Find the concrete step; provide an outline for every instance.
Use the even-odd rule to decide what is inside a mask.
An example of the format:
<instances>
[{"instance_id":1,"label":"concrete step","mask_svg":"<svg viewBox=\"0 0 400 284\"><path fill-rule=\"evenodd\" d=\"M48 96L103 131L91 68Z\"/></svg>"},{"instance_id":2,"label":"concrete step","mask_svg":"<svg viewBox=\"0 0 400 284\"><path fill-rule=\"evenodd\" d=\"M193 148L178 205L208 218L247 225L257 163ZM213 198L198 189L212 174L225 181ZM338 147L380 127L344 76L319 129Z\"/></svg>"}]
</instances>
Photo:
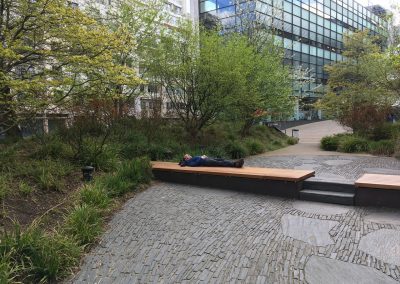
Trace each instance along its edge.
<instances>
[{"instance_id":1,"label":"concrete step","mask_svg":"<svg viewBox=\"0 0 400 284\"><path fill-rule=\"evenodd\" d=\"M336 181L323 181L311 180L307 180L303 182L303 188L307 189L325 191L338 192L351 193L355 193L355 188L354 183L347 183Z\"/></svg>"},{"instance_id":2,"label":"concrete step","mask_svg":"<svg viewBox=\"0 0 400 284\"><path fill-rule=\"evenodd\" d=\"M355 193L342 192L334 191L319 190L311 189L304 189L299 192L299 198L300 200L304 200L320 202L331 203L345 205L354 205L354 201Z\"/></svg>"}]
</instances>

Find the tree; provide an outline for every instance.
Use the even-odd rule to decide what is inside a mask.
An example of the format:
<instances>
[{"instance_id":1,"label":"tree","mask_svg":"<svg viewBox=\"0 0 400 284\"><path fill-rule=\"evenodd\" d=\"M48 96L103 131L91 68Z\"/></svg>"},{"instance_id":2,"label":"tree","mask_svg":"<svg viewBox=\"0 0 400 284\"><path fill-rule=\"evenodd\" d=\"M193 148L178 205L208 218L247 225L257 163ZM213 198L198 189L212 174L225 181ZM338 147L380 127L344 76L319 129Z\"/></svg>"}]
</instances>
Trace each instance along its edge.
<instances>
[{"instance_id":1,"label":"tree","mask_svg":"<svg viewBox=\"0 0 400 284\"><path fill-rule=\"evenodd\" d=\"M345 60L328 67L329 77L328 83L329 89L328 94L321 100L320 105L327 113L335 116L341 124L352 128L354 132L365 135L385 121L389 112L396 99L394 92L388 89L388 85L390 82L389 77L393 70L393 66L387 56L383 56L380 46L375 42L376 38L369 36L368 31L364 31L345 36L345 49L343 53Z\"/></svg>"},{"instance_id":2,"label":"tree","mask_svg":"<svg viewBox=\"0 0 400 284\"><path fill-rule=\"evenodd\" d=\"M79 10L70 5L67 0L37 0L33 1L17 0L1 0L0 9L0 126L10 134L18 134L17 126L20 121L46 111L70 107L76 104L81 104L89 99L95 99L115 97L121 94L113 85L127 86L137 85L141 82L137 77L134 69L113 63L113 54L124 51L126 42L132 42L131 35L122 31L112 33Z\"/></svg>"},{"instance_id":3,"label":"tree","mask_svg":"<svg viewBox=\"0 0 400 284\"><path fill-rule=\"evenodd\" d=\"M274 119L280 119L291 114L293 109L294 101L292 95L291 80L289 68L285 67L282 63L283 55L277 51L278 48L272 42L268 48L267 44L262 50L257 51L256 47L251 44L249 46L253 50L251 57L247 58L247 66L248 74L245 78L244 85L240 99L232 109L238 118L243 124L241 133L243 137L248 134L251 127L258 118L267 117Z\"/></svg>"},{"instance_id":4,"label":"tree","mask_svg":"<svg viewBox=\"0 0 400 284\"><path fill-rule=\"evenodd\" d=\"M173 108L175 113L183 123L187 132L194 140L197 136L199 131L205 126L210 124L238 100L246 87L245 80L249 71L245 68L252 51L247 42L238 36L222 37L215 31L207 31L197 27L188 22L177 29L172 29L162 37L158 48L153 50L153 59L147 67L150 71L149 76L165 88L167 97Z\"/></svg>"},{"instance_id":5,"label":"tree","mask_svg":"<svg viewBox=\"0 0 400 284\"><path fill-rule=\"evenodd\" d=\"M114 0L107 11L102 11L96 1L89 3L85 10L101 24L109 28L111 32L125 34L129 35L128 41L125 42L125 48L114 53L113 59L115 64L122 66L139 69L139 76L145 83L149 84L147 76L146 63L150 58L149 50L156 47L161 35L165 33L168 29L167 24L169 19L168 15L164 11L164 2L157 0L146 1L130 0ZM122 117L128 110L123 106L132 98L137 96L141 91L138 84L132 88L125 88L118 85L114 87L124 94L114 101L117 115Z\"/></svg>"},{"instance_id":6,"label":"tree","mask_svg":"<svg viewBox=\"0 0 400 284\"><path fill-rule=\"evenodd\" d=\"M283 47L277 43L276 33L283 28L283 22L278 20L282 15L282 7L275 5L273 7L250 0L236 1L236 5L237 9L235 31L247 39L247 44L253 48L253 59L250 59L250 67L251 72L246 81L246 86L239 102L236 114L243 123L241 134L243 136L247 135L251 127L258 118L267 117L274 119L280 119L288 117L292 114L295 101L295 97L292 94L292 82L289 68L283 65L284 53ZM264 12L262 13L256 12L256 8Z\"/></svg>"}]
</instances>

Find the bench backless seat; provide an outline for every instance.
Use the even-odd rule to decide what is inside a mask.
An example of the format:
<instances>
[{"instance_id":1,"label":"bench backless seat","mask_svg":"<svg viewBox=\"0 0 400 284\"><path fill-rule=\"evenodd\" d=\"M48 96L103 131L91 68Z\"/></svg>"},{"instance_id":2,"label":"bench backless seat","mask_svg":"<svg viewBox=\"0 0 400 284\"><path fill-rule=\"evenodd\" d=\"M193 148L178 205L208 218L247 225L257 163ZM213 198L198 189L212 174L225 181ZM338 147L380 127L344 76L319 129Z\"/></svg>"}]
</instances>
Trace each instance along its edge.
<instances>
[{"instance_id":1,"label":"bench backless seat","mask_svg":"<svg viewBox=\"0 0 400 284\"><path fill-rule=\"evenodd\" d=\"M400 208L400 175L369 174L365 174L355 182L356 189L357 187L355 201L356 205L369 206L367 205L376 206L382 206L395 207Z\"/></svg>"},{"instance_id":2,"label":"bench backless seat","mask_svg":"<svg viewBox=\"0 0 400 284\"><path fill-rule=\"evenodd\" d=\"M152 162L153 175L159 180L197 185L201 186L216 187L237 190L275 195L296 198L304 180L315 175L315 171L305 170L279 169L273 168L244 167L242 168L216 167L180 167L177 163L165 162Z\"/></svg>"}]
</instances>

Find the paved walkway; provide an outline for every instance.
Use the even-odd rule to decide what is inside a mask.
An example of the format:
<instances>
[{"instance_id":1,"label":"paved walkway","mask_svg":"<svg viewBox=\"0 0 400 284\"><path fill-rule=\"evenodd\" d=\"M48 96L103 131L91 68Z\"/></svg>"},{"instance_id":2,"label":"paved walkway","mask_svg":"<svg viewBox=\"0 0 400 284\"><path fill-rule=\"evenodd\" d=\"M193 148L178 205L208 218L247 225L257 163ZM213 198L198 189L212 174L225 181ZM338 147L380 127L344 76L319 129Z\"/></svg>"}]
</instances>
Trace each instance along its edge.
<instances>
[{"instance_id":1,"label":"paved walkway","mask_svg":"<svg viewBox=\"0 0 400 284\"><path fill-rule=\"evenodd\" d=\"M309 283L397 283L400 279L400 211L378 210L289 200L280 198L242 193L232 191L164 183L158 183L127 202L122 210L114 216L99 245L85 257L83 265L73 282L78 283Z\"/></svg>"},{"instance_id":2,"label":"paved walkway","mask_svg":"<svg viewBox=\"0 0 400 284\"><path fill-rule=\"evenodd\" d=\"M263 156L278 156L309 155L322 155L326 156L333 155L339 155L335 152L324 151L320 149L320 140L324 137L330 135L349 132L349 130L343 127L336 122L331 120L327 120L303 125L292 128L286 129L286 133L290 136L292 132L292 129L299 129L299 143L282 149L265 153ZM370 156L365 154L352 154L342 153L342 155L351 156Z\"/></svg>"},{"instance_id":3,"label":"paved walkway","mask_svg":"<svg viewBox=\"0 0 400 284\"><path fill-rule=\"evenodd\" d=\"M127 202L122 210L114 216L99 244L85 257L80 271L71 282L76 283L307 283L313 284L326 283L400 283L400 210L351 207L300 201L216 189L166 183L156 183L151 187ZM352 182L365 172L400 174L400 163L397 159L368 156L342 155L335 152L321 155L316 136L315 123L300 128L300 144L293 146L290 155L282 155L278 152L246 158L246 165L316 170L317 178ZM328 127L333 122L318 122L320 127ZM323 136L331 133L316 133Z\"/></svg>"}]
</instances>

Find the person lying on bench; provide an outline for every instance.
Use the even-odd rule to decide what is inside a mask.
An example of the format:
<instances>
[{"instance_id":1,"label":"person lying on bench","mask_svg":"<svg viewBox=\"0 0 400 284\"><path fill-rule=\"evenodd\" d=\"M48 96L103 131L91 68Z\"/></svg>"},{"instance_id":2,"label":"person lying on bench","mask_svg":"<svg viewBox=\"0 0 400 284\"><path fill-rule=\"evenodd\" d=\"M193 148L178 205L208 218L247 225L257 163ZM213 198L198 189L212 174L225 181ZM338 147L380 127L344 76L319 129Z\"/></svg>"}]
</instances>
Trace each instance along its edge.
<instances>
[{"instance_id":1,"label":"person lying on bench","mask_svg":"<svg viewBox=\"0 0 400 284\"><path fill-rule=\"evenodd\" d=\"M244 159L240 159L236 161L225 160L220 158L210 158L205 155L192 157L191 155L187 154L185 154L182 161L179 162L179 165L183 167L183 166L198 167L196 166L215 167L232 167L239 168L243 167L244 161Z\"/></svg>"}]
</instances>

